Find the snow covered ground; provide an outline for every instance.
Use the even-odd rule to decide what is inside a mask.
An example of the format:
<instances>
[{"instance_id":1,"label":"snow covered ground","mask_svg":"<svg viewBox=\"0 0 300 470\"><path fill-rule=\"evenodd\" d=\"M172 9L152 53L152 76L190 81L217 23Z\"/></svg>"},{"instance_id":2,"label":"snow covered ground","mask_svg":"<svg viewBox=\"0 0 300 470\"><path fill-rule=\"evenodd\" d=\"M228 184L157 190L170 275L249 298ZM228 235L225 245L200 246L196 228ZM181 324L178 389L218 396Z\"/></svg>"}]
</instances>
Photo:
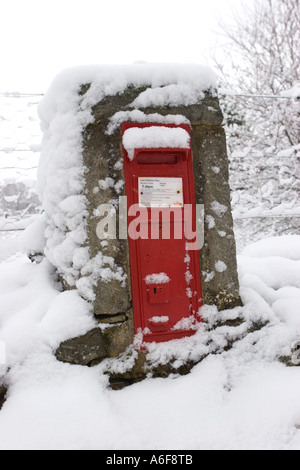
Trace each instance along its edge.
<instances>
[{"instance_id":1,"label":"snow covered ground","mask_svg":"<svg viewBox=\"0 0 300 470\"><path fill-rule=\"evenodd\" d=\"M6 363L0 366L0 377L9 387L8 397L0 413L0 449L282 449L300 449L300 375L298 367L287 367L278 357L291 356L291 344L300 339L300 236L286 236L264 240L247 247L239 257L239 270L242 296L245 306L235 313L242 313L245 319L259 321L268 325L236 342L232 349L223 351L223 341L230 327L216 329L214 341L220 341L219 353L209 355L185 377L175 376L165 379L149 379L120 391L110 391L102 365L90 368L59 363L55 358L53 352L60 342L68 337L83 333L95 325L89 307L75 292L61 292L52 269L46 260L39 264L30 263L23 253L13 254L23 246L27 248L32 235L28 235L0 241L0 337L3 355L5 346ZM187 351L190 342L197 340L198 347L208 347L208 326L202 325L194 338L172 341L170 345L160 345L160 354L165 354L176 345L179 351ZM213 307L206 307L203 312L208 325L212 325L219 315Z\"/></svg>"}]
</instances>

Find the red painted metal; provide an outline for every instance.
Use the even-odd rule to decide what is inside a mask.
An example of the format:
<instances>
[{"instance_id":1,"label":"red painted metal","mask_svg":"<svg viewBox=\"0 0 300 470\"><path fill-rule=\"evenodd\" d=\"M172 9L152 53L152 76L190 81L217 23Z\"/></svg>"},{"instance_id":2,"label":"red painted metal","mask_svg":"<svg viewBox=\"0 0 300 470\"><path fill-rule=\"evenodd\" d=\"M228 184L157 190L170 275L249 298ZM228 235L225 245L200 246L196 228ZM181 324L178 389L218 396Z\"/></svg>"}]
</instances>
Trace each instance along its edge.
<instances>
[{"instance_id":1,"label":"red painted metal","mask_svg":"<svg viewBox=\"0 0 300 470\"><path fill-rule=\"evenodd\" d=\"M123 147L126 190L128 209L128 227L138 216L139 228L140 232L149 237L132 239L129 232L129 242L133 306L136 332L143 331L145 342L161 342L193 335L196 323L200 321L199 310L202 304L199 259L199 250L187 250L184 231L185 217L183 208L145 208L139 213L130 211L131 206L139 203L139 178L182 178L183 186L183 202L192 206L193 231L196 232L195 199L193 166L191 149L170 148L136 149L132 162L128 157L126 150ZM141 127L156 126L161 124L137 123L123 123L122 128L122 134L131 127ZM156 277L149 284L149 275L165 273L162 280ZM162 125L166 127L181 127L190 133L189 125ZM163 239L164 231L170 230L170 239ZM182 237L177 239L179 231L182 231Z\"/></svg>"}]
</instances>

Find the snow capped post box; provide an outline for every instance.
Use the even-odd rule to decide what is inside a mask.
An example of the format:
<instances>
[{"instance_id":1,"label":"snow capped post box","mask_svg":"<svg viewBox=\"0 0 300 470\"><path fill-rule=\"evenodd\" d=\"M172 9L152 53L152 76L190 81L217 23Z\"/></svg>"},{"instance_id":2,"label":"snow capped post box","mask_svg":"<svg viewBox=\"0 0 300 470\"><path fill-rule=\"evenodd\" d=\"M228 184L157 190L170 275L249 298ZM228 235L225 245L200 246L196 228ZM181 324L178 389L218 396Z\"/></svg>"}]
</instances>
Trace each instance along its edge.
<instances>
[{"instance_id":1,"label":"snow capped post box","mask_svg":"<svg viewBox=\"0 0 300 470\"><path fill-rule=\"evenodd\" d=\"M195 326L200 317L199 310L202 304L199 260L198 251L193 249L197 243L196 236L196 218L193 164L190 142L190 126L163 125L124 123L122 127L126 191L128 206L129 243L134 320L136 333L142 331L146 342L159 342L192 335L195 331ZM188 233L187 227L195 228L193 232Z\"/></svg>"},{"instance_id":2,"label":"snow capped post box","mask_svg":"<svg viewBox=\"0 0 300 470\"><path fill-rule=\"evenodd\" d=\"M125 66L106 66L82 67L64 71L54 81L39 107L44 134L39 170L39 194L42 201L46 226L44 253L56 272L63 291L73 290L85 308L78 321L74 321L71 339L66 331L62 331L63 341L55 352L59 360L75 364L95 365L106 359L105 366L112 380L137 381L151 373L161 376L182 371L186 372L199 361L207 347L202 347L202 334L205 324L202 306L211 306L214 313L241 305L236 259L236 251L231 210L227 152L223 118L216 91L216 76L210 69L200 65L174 64L136 64ZM203 210L201 238L197 235L198 207ZM148 353L151 349L155 357L150 365ZM171 348L170 360L165 358L165 352ZM180 356L180 344L186 351ZM124 364L124 357L128 357L128 363Z\"/></svg>"}]
</instances>

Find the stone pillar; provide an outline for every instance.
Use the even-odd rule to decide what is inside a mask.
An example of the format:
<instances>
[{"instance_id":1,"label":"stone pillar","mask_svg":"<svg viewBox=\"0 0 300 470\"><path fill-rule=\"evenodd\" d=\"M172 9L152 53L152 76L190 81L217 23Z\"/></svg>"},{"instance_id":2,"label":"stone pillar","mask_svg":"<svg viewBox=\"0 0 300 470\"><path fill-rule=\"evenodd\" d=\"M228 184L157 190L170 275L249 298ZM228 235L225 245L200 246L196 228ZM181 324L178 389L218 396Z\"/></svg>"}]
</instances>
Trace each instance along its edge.
<instances>
[{"instance_id":1,"label":"stone pillar","mask_svg":"<svg viewBox=\"0 0 300 470\"><path fill-rule=\"evenodd\" d=\"M225 133L222 126L223 118L217 96L210 92L203 93L195 104L174 106L157 104L145 107L138 98L152 86L144 85L140 87L129 86L120 93L105 97L92 107L93 121L86 126L83 133L83 163L85 167L85 187L84 192L87 202L87 241L90 257L94 261L92 271L94 296L92 301L94 314L100 324L106 324L111 327L101 333L93 331L82 337L63 343L57 351L57 358L70 362L87 364L80 357L91 357L89 364L95 364L105 357L118 357L134 340L134 325L131 290L128 240L118 238L101 241L97 235L97 226L100 219L97 210L103 204L115 204L117 221L119 216L118 207L120 197L125 195L123 156L121 145L121 125L123 121L142 122L141 115L147 122L176 122L178 116L190 123L195 182L196 203L204 205L205 216L204 231L204 245L199 252L202 283L203 303L217 306L219 310L227 309L241 305L236 259L236 250L233 229L228 178L228 162ZM83 100L90 88L90 84L83 84L80 93ZM99 358L97 353L87 356L86 352L89 347L91 337L93 351L99 351ZM70 352L73 347L75 360L73 362Z\"/></svg>"},{"instance_id":2,"label":"stone pillar","mask_svg":"<svg viewBox=\"0 0 300 470\"><path fill-rule=\"evenodd\" d=\"M183 115L190 121L192 131L191 136L197 204L203 204L205 209L205 244L199 253L202 276L202 286L204 304L217 305L220 310L241 305L236 262L236 250L233 229L233 224L230 201L230 190L228 180L228 162L225 133L222 124L223 118L217 98L208 94L197 105L176 107L142 108L144 115L158 114L163 117L167 115ZM129 105L144 89L129 88L121 95L110 97L99 103L93 108L94 122L87 127L84 136L84 162L87 168L86 179L86 193L89 203L89 212L88 227L91 255L96 256L99 250L106 256L114 258L117 266L122 268L128 277L124 285L114 279L110 283L100 280L95 288L96 299L94 305L94 311L101 321L113 322L118 318L123 319L131 309L129 252L127 240L109 240L102 246L96 234L98 218L94 216L94 211L99 205L118 201L120 195L125 195L120 128L116 128L112 134L107 133L111 117L121 111L128 111Z\"/></svg>"}]
</instances>

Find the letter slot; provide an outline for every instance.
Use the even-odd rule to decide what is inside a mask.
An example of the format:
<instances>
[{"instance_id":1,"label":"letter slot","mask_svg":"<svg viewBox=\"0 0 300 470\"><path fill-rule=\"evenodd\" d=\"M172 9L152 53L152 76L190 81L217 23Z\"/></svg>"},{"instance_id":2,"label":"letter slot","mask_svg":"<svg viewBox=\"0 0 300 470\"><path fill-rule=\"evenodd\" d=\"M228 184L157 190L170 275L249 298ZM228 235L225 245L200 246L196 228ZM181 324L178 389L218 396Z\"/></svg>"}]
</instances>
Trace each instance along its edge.
<instances>
[{"instance_id":1,"label":"letter slot","mask_svg":"<svg viewBox=\"0 0 300 470\"><path fill-rule=\"evenodd\" d=\"M147 287L148 298L148 302L151 304L160 304L169 303L170 301L170 287L169 283L167 284L155 284Z\"/></svg>"}]
</instances>

